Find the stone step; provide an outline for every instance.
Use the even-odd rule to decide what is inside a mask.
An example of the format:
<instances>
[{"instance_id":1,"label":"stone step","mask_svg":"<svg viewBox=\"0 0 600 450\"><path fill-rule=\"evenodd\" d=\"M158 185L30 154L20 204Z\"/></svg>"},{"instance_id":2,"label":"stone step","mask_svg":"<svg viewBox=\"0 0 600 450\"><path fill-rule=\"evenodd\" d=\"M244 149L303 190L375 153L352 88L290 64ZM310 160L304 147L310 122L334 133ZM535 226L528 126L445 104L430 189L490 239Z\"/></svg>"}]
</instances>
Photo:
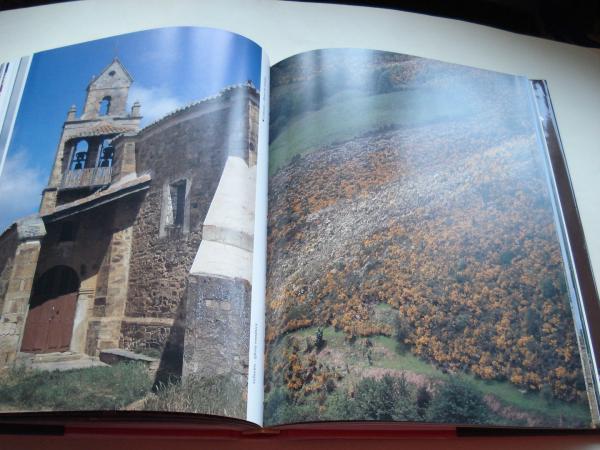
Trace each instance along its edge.
<instances>
[{"instance_id":1,"label":"stone step","mask_svg":"<svg viewBox=\"0 0 600 450\"><path fill-rule=\"evenodd\" d=\"M32 361L36 363L64 361L75 360L81 359L84 355L72 352L55 352L51 353L45 353L33 354Z\"/></svg>"},{"instance_id":2,"label":"stone step","mask_svg":"<svg viewBox=\"0 0 600 450\"><path fill-rule=\"evenodd\" d=\"M18 363L28 368L38 370L48 371L61 370L59 371L78 369L99 366L108 366L96 358L83 354L71 352L55 352L53 353L42 353L38 354L26 353L19 353Z\"/></svg>"},{"instance_id":3,"label":"stone step","mask_svg":"<svg viewBox=\"0 0 600 450\"><path fill-rule=\"evenodd\" d=\"M107 364L103 363L96 359L92 358L82 358L77 360L73 360L50 362L46 362L34 363L29 367L36 370L49 371L65 371L69 370L82 369L92 367L104 366L108 366Z\"/></svg>"},{"instance_id":4,"label":"stone step","mask_svg":"<svg viewBox=\"0 0 600 450\"><path fill-rule=\"evenodd\" d=\"M155 374L159 367L160 363L160 359L154 358L141 354L132 352L128 350L116 348L111 349L105 349L100 352L99 360L105 363L112 365L124 362L143 362L147 366L149 373Z\"/></svg>"}]
</instances>

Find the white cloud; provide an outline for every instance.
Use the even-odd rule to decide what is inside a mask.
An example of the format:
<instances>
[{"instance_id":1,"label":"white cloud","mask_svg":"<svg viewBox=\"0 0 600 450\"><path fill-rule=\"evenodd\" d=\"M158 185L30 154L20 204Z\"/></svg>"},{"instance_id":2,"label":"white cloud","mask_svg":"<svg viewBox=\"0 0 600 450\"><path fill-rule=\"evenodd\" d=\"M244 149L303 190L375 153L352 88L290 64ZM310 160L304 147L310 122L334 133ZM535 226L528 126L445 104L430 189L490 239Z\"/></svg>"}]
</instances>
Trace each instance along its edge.
<instances>
[{"instance_id":1,"label":"white cloud","mask_svg":"<svg viewBox=\"0 0 600 450\"><path fill-rule=\"evenodd\" d=\"M137 100L141 105L141 114L143 118L140 125L143 127L173 111L184 104L185 102L170 94L169 89L162 87L149 87L133 84L128 95L128 110Z\"/></svg>"},{"instance_id":2,"label":"white cloud","mask_svg":"<svg viewBox=\"0 0 600 450\"><path fill-rule=\"evenodd\" d=\"M0 233L4 230L16 220L20 218L36 212L38 210L42 191L47 182L47 175L38 168L32 165L29 159L29 155L26 149L20 149L15 153L7 157L4 167L0 176Z\"/></svg>"}]
</instances>

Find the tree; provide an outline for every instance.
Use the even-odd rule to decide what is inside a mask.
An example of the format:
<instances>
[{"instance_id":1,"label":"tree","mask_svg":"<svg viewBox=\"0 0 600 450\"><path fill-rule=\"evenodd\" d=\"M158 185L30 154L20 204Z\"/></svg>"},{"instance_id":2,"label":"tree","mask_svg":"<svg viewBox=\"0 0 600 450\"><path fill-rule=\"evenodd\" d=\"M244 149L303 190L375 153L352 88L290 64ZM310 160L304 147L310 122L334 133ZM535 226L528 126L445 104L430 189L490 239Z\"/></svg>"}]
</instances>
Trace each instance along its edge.
<instances>
[{"instance_id":1,"label":"tree","mask_svg":"<svg viewBox=\"0 0 600 450\"><path fill-rule=\"evenodd\" d=\"M323 329L319 327L317 330L316 335L316 340L315 344L317 351L320 351L323 347L325 345L325 341L323 337Z\"/></svg>"},{"instance_id":2,"label":"tree","mask_svg":"<svg viewBox=\"0 0 600 450\"><path fill-rule=\"evenodd\" d=\"M343 391L336 391L327 397L325 407L325 411L321 417L321 419L338 421L345 420L359 420L362 418L359 412L357 411L356 402L350 398L347 392Z\"/></svg>"},{"instance_id":3,"label":"tree","mask_svg":"<svg viewBox=\"0 0 600 450\"><path fill-rule=\"evenodd\" d=\"M404 376L398 377L394 377L386 375L379 380L372 378L365 378L360 381L356 388L355 401L357 414L359 418L369 420L415 420L416 418L414 394L410 388Z\"/></svg>"},{"instance_id":4,"label":"tree","mask_svg":"<svg viewBox=\"0 0 600 450\"><path fill-rule=\"evenodd\" d=\"M417 391L416 397L417 413L420 417L425 417L428 408L431 402L432 397L429 391L426 386L422 385Z\"/></svg>"},{"instance_id":5,"label":"tree","mask_svg":"<svg viewBox=\"0 0 600 450\"><path fill-rule=\"evenodd\" d=\"M432 400L427 414L430 421L446 423L467 424L484 424L489 422L491 418L489 409L485 403L481 394L475 390L467 383L457 378L453 378L441 386Z\"/></svg>"}]
</instances>

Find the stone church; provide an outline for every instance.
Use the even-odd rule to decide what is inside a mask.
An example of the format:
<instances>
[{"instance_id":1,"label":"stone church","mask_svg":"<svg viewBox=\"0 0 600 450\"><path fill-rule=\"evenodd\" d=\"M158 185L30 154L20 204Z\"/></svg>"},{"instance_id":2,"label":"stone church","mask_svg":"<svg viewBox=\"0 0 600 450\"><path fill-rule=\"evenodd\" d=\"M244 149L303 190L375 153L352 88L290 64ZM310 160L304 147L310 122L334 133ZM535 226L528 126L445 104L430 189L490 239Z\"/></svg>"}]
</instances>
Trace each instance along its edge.
<instances>
[{"instance_id":1,"label":"stone church","mask_svg":"<svg viewBox=\"0 0 600 450\"><path fill-rule=\"evenodd\" d=\"M17 221L0 236L0 367L26 361L34 366L48 360L94 362L104 350L118 349L160 357L160 365L167 373L208 375L228 373L243 377L247 370L259 92L250 82L225 88L219 94L182 107L140 130L142 106L137 102L127 109L128 92L134 80L117 57L88 85L85 104L79 116L74 105L67 113L47 187L43 191L39 213Z\"/></svg>"}]
</instances>

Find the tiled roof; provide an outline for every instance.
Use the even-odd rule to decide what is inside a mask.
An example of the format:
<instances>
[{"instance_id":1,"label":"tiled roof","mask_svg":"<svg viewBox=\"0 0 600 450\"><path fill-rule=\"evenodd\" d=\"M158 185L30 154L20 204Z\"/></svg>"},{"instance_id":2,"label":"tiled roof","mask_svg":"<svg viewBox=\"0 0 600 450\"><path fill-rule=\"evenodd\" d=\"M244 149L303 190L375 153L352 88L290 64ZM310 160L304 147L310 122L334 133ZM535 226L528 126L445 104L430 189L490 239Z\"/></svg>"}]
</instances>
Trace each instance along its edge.
<instances>
[{"instance_id":1,"label":"tiled roof","mask_svg":"<svg viewBox=\"0 0 600 450\"><path fill-rule=\"evenodd\" d=\"M126 178L110 186L106 189L100 190L90 195L74 201L58 206L50 213L41 216L44 218L48 218L54 216L62 217L71 210L88 209L94 204L103 204L123 196L117 194L124 194L129 191L135 192L137 188L151 181L151 177L148 173L134 178ZM52 220L57 220L53 217Z\"/></svg>"},{"instance_id":2,"label":"tiled roof","mask_svg":"<svg viewBox=\"0 0 600 450\"><path fill-rule=\"evenodd\" d=\"M103 121L92 127L81 131L81 132L74 135L74 137L79 137L98 136L112 134L118 134L126 132L136 131L135 128L130 127L116 126L110 123Z\"/></svg>"}]
</instances>

